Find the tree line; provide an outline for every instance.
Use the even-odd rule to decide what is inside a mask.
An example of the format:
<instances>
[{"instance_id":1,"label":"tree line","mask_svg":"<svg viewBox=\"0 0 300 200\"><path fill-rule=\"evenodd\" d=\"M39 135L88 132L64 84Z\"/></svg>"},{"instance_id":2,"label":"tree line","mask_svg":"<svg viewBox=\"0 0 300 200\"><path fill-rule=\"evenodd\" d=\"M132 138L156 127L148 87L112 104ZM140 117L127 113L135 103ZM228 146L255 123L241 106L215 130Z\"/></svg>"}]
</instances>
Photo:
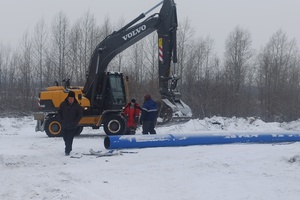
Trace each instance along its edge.
<instances>
[{"instance_id":1,"label":"tree line","mask_svg":"<svg viewBox=\"0 0 300 200\"><path fill-rule=\"evenodd\" d=\"M182 95L182 100L192 108L194 118L200 118L216 116L231 117L258 117L265 121L290 121L298 119L300 115L299 107L300 93L300 71L299 52L296 40L289 38L282 28L275 32L265 44L259 49L254 49L252 45L252 39L250 31L239 26L234 27L225 40L224 53L221 58L215 50L213 38L197 36L190 23L187 19L180 22L177 35L178 57L178 63L171 67L171 73L181 77L178 83L178 88ZM20 114L29 114L37 110L37 101L38 93L57 81L61 84L64 79L70 78L72 85L84 85L91 55L98 43L115 30L119 29L125 24L122 18L114 25L107 16L99 26L94 16L88 12L72 23L63 12L59 12L49 25L42 19L37 22L32 32L25 32L16 47L0 42L0 103L1 115ZM130 98L135 98L142 104L143 95L149 93L155 100L159 100L158 79L157 33L153 33L118 55L111 62L107 70L112 71L120 71L130 78L129 84Z\"/></svg>"}]
</instances>

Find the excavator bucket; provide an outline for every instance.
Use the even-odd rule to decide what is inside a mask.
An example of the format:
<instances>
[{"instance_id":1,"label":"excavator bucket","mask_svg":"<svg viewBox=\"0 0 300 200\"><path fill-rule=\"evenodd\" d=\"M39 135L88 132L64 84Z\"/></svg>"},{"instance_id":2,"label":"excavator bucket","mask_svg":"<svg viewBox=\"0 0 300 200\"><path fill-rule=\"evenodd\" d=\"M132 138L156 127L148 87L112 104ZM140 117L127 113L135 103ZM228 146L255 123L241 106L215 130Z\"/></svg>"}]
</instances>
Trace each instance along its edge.
<instances>
[{"instance_id":1,"label":"excavator bucket","mask_svg":"<svg viewBox=\"0 0 300 200\"><path fill-rule=\"evenodd\" d=\"M170 101L171 100L164 98L166 99L161 99L160 105L159 106L159 110L158 123L160 124L164 124L170 122L181 122L190 120L192 117L192 112L189 106L179 99L178 100Z\"/></svg>"}]
</instances>

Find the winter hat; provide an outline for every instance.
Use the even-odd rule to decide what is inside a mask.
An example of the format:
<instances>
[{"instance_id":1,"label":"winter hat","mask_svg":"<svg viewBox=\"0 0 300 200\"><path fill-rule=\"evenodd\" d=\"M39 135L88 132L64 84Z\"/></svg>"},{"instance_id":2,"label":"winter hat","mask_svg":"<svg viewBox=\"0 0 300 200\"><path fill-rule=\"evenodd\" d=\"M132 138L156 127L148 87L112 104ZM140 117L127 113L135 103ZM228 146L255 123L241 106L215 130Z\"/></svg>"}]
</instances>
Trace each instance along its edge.
<instances>
[{"instance_id":1,"label":"winter hat","mask_svg":"<svg viewBox=\"0 0 300 200\"><path fill-rule=\"evenodd\" d=\"M144 96L144 101L146 101L152 98L151 97L149 94L148 94Z\"/></svg>"},{"instance_id":2,"label":"winter hat","mask_svg":"<svg viewBox=\"0 0 300 200\"><path fill-rule=\"evenodd\" d=\"M134 99L131 100L132 103L136 103L136 100Z\"/></svg>"},{"instance_id":3,"label":"winter hat","mask_svg":"<svg viewBox=\"0 0 300 200\"><path fill-rule=\"evenodd\" d=\"M67 97L71 97L75 98L75 93L72 91L69 92Z\"/></svg>"}]
</instances>

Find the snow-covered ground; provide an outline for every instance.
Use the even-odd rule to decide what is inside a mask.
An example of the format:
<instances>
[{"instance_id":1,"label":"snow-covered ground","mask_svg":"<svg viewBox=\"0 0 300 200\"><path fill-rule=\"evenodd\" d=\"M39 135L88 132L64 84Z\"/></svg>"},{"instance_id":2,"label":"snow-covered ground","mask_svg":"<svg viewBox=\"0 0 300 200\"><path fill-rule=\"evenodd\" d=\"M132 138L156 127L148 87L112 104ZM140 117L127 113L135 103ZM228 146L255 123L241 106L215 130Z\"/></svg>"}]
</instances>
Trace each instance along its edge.
<instances>
[{"instance_id":1,"label":"snow-covered ground","mask_svg":"<svg viewBox=\"0 0 300 200\"><path fill-rule=\"evenodd\" d=\"M241 144L219 145L133 149L127 151L138 152L108 157L99 157L88 155L90 149L99 150L105 150L103 140L105 135L102 129L96 130L85 128L81 136L75 138L71 155L81 158L72 158L64 155L64 144L62 138L48 138L45 133L34 131L35 122L31 116L23 118L0 118L0 199L9 200L22 199L48 199L97 200L101 199L118 200L237 200L298 200L300 196L300 143L262 144ZM265 123L260 120L252 118L245 119L213 117L200 120L192 120L186 123L157 127L157 134L175 133L187 133L200 134L204 132L209 133L239 134L240 131L262 132L267 131L276 132L284 130L300 131L300 121L288 123ZM141 134L140 128L136 134Z\"/></svg>"}]
</instances>

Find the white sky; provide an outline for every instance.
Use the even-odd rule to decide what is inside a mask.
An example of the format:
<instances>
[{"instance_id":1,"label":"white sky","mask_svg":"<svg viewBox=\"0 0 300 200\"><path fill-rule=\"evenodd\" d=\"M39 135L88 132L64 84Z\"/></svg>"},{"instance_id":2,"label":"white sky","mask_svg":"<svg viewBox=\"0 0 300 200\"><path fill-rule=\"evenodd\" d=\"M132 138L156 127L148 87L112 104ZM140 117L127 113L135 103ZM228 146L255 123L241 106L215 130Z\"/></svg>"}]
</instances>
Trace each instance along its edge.
<instances>
[{"instance_id":1,"label":"white sky","mask_svg":"<svg viewBox=\"0 0 300 200\"><path fill-rule=\"evenodd\" d=\"M178 19L180 22L187 18L196 31L195 36L204 37L209 36L215 40L215 47L218 52L223 52L225 40L230 32L238 25L249 30L252 35L254 48L258 49L265 44L274 33L281 28L286 33L289 39L296 38L299 46L300 36L300 28L299 24L300 14L300 0L208 0L175 0L177 5ZM99 0L4 0L0 0L0 25L1 29L0 34L0 42L3 43L17 44L26 30L31 32L38 21L42 18L46 19L47 25L51 25L51 20L62 10L72 22L82 17L85 12L89 11L95 16L98 23L102 24L104 17L109 16L113 23L117 23L120 18L124 18L128 22L135 18L140 14L147 11L161 1L159 0L112 0L109 1Z\"/></svg>"}]
</instances>

